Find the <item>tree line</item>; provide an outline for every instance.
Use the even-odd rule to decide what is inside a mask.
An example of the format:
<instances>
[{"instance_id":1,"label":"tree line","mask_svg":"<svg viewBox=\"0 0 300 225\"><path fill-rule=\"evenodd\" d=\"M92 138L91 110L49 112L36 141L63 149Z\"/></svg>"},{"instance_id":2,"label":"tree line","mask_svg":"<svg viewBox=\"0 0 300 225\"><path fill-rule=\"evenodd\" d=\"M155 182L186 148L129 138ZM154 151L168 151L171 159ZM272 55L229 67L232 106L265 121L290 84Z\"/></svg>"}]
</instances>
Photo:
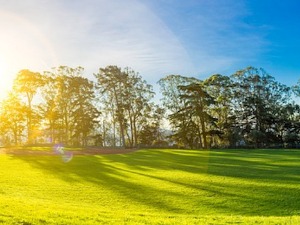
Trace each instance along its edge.
<instances>
[{"instance_id":1,"label":"tree line","mask_svg":"<svg viewBox=\"0 0 300 225\"><path fill-rule=\"evenodd\" d=\"M110 65L95 72L93 81L83 76L84 68L80 67L72 68L64 65L42 73L22 70L18 73L13 83L12 90L0 105L0 141L5 145L39 144L46 143L50 144L61 143L67 145L86 146L91 145L117 147L173 147L197 149L251 147L256 148L297 147L300 141L299 133L300 129L300 106L295 102L300 95L300 83L290 87L279 82L264 70L252 67L248 67L229 76L215 74L203 80L179 75L168 75L158 81L162 98L157 104L152 85L148 84L139 73L129 68L122 68Z\"/></svg>"}]
</instances>

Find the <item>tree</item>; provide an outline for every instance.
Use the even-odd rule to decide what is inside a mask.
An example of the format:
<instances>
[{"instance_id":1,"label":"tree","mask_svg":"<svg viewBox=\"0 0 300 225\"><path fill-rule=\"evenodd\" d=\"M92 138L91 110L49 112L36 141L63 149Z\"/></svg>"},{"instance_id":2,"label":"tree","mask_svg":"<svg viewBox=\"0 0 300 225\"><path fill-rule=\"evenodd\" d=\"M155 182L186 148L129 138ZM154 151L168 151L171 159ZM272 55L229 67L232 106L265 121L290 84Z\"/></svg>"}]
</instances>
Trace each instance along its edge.
<instances>
[{"instance_id":1,"label":"tree","mask_svg":"<svg viewBox=\"0 0 300 225\"><path fill-rule=\"evenodd\" d=\"M4 141L5 139L8 145L12 143L16 145L20 144L22 142L22 138L25 127L27 112L28 108L22 103L18 96L11 92L8 96L2 103L2 107L0 115L1 119L1 130L3 137Z\"/></svg>"},{"instance_id":2,"label":"tree","mask_svg":"<svg viewBox=\"0 0 300 225\"><path fill-rule=\"evenodd\" d=\"M116 117L117 122L119 123L119 127L121 135L121 145L125 147L126 144L125 139L125 114L124 112L125 108L124 104L125 100L125 95L124 91L126 88L126 74L122 72L120 68L116 66L107 66L109 67L99 69L99 73L94 75L98 81L97 86L100 91L100 94L107 99L111 100L113 103L112 111L113 117Z\"/></svg>"},{"instance_id":3,"label":"tree","mask_svg":"<svg viewBox=\"0 0 300 225\"><path fill-rule=\"evenodd\" d=\"M235 135L232 130L233 128L234 116L232 108L233 98L233 85L230 77L221 75L219 74L215 74L204 80L203 84L208 94L213 97L214 101L214 106L210 107L210 111L211 115L217 119L216 128L213 133L215 134L212 141L215 146L220 146L227 147L231 145L231 141Z\"/></svg>"},{"instance_id":4,"label":"tree","mask_svg":"<svg viewBox=\"0 0 300 225\"><path fill-rule=\"evenodd\" d=\"M170 75L158 81L163 95L162 101L167 112L169 120L173 130L173 134L172 136L178 144L190 147L190 148L201 147L208 148L207 137L208 133L207 131L208 125L212 124L212 117L205 111L212 102L212 99L204 89L200 80L193 78L184 77L179 75Z\"/></svg>"},{"instance_id":5,"label":"tree","mask_svg":"<svg viewBox=\"0 0 300 225\"><path fill-rule=\"evenodd\" d=\"M198 147L204 148L208 148L208 138L209 130L213 126L215 126L215 119L209 113L209 107L215 102L213 98L205 90L202 82L198 82L196 83L192 83L188 85L184 86L180 86L179 88L184 91L184 94L179 97L186 100L186 104L183 110L191 115L193 121L197 131L197 139L199 143Z\"/></svg>"},{"instance_id":6,"label":"tree","mask_svg":"<svg viewBox=\"0 0 300 225\"><path fill-rule=\"evenodd\" d=\"M152 89L152 86L146 83L139 74L129 68L125 68L125 73L128 74L128 78L126 87L126 91L125 95L128 96L125 100L126 100L125 107L125 112L127 120L127 126L126 133L128 138L129 146L133 147L137 146L138 142L138 136L144 124L147 124L147 121L151 119L151 113L155 107L151 102L151 100L154 96L154 93Z\"/></svg>"},{"instance_id":7,"label":"tree","mask_svg":"<svg viewBox=\"0 0 300 225\"><path fill-rule=\"evenodd\" d=\"M56 143L58 140L60 136L58 132L61 128L60 117L61 119L61 113L58 104L58 102L56 101L58 93L57 85L57 81L55 75L49 72L45 72L44 76L45 84L42 89L41 95L43 100L42 104L39 105L39 111L43 118L44 131L46 136L47 136L47 141L51 143Z\"/></svg>"},{"instance_id":8,"label":"tree","mask_svg":"<svg viewBox=\"0 0 300 225\"><path fill-rule=\"evenodd\" d=\"M277 113L277 117L276 130L278 134L279 135L277 135L281 143L285 146L290 148L299 146L300 140L299 134L300 130L300 106L293 102L287 104L280 108L282 109Z\"/></svg>"},{"instance_id":9,"label":"tree","mask_svg":"<svg viewBox=\"0 0 300 225\"><path fill-rule=\"evenodd\" d=\"M139 137L138 144L142 146L146 146L150 147L153 146L162 147L162 145L166 145L166 140L165 142L164 137L162 129L161 130L162 125L162 121L165 113L163 109L157 105L153 105L152 108L153 109L151 113L150 118L147 122L143 124L142 128L139 133Z\"/></svg>"},{"instance_id":10,"label":"tree","mask_svg":"<svg viewBox=\"0 0 300 225\"><path fill-rule=\"evenodd\" d=\"M51 142L59 141L60 143L87 145L87 138L90 132L94 129L99 113L94 104L94 84L82 75L84 69L82 67L72 68L65 66L61 66L57 68L54 68L52 72L46 72L45 74L46 84L43 93L44 104L40 108L44 118L45 117L47 129L50 133Z\"/></svg>"},{"instance_id":11,"label":"tree","mask_svg":"<svg viewBox=\"0 0 300 225\"><path fill-rule=\"evenodd\" d=\"M88 136L98 122L98 118L100 113L94 105L94 100L95 96L94 91L94 84L86 78L80 77L81 76L72 78L71 86L71 90L70 90L73 94L73 107L74 129L74 133L73 137L78 141L76 142L86 147L87 141Z\"/></svg>"},{"instance_id":12,"label":"tree","mask_svg":"<svg viewBox=\"0 0 300 225\"><path fill-rule=\"evenodd\" d=\"M169 75L160 79L158 82L162 96L163 96L161 100L163 104L164 110L165 108L167 118L170 125L173 133L170 137L180 146L184 146L188 145L189 147L193 146L194 133L193 129L193 124L190 120L190 116L182 112L182 110L185 106L185 99L179 98L184 92L178 87L190 84L198 80L194 78L185 77L180 75Z\"/></svg>"},{"instance_id":13,"label":"tree","mask_svg":"<svg viewBox=\"0 0 300 225\"><path fill-rule=\"evenodd\" d=\"M42 87L44 83L41 74L37 72L33 72L29 70L21 70L17 75L16 79L14 81L13 86L13 90L17 93L26 95L25 96L26 100L28 109L27 112L27 139L28 143L32 143L33 139L32 133L33 123L32 125L34 112L33 113L32 102L34 97L38 91L38 89Z\"/></svg>"},{"instance_id":14,"label":"tree","mask_svg":"<svg viewBox=\"0 0 300 225\"><path fill-rule=\"evenodd\" d=\"M105 68L100 68L98 73L95 76L97 80L97 86L100 95L99 99L102 103L102 106L109 110L111 119L117 122L121 140L121 146L126 147L126 146L133 147L137 146L139 130L142 128L142 125L147 119L151 110L151 104L150 102L154 94L152 90L152 86L146 83L138 73L128 68L122 69L116 66L108 66ZM113 123L115 131L116 123Z\"/></svg>"},{"instance_id":15,"label":"tree","mask_svg":"<svg viewBox=\"0 0 300 225\"><path fill-rule=\"evenodd\" d=\"M280 112L282 107L290 98L290 89L286 86L275 81L274 77L270 76L263 69L259 69L252 67L247 68L236 72L232 77L235 86L234 89L235 98L234 107L238 125L241 127L242 135L247 143L257 148L268 144L275 141L276 133L276 122L279 117L278 112Z\"/></svg>"}]
</instances>

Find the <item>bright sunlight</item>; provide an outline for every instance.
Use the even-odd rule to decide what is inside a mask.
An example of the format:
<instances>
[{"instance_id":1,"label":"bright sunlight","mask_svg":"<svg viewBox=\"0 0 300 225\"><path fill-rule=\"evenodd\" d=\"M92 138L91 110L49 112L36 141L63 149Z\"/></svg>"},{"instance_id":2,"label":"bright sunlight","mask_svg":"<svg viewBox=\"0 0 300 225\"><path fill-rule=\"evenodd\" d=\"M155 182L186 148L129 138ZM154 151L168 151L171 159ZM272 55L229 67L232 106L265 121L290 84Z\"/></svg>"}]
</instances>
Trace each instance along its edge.
<instances>
[{"instance_id":1,"label":"bright sunlight","mask_svg":"<svg viewBox=\"0 0 300 225\"><path fill-rule=\"evenodd\" d=\"M6 32L1 32L0 41L0 75L1 79L0 86L0 99L3 99L8 91L10 91L12 86L13 81L19 71L25 69L29 69L33 71L43 71L53 67L53 66L57 65L56 55L50 42L40 29L34 24L34 22L17 14L0 10L0 28Z\"/></svg>"}]
</instances>

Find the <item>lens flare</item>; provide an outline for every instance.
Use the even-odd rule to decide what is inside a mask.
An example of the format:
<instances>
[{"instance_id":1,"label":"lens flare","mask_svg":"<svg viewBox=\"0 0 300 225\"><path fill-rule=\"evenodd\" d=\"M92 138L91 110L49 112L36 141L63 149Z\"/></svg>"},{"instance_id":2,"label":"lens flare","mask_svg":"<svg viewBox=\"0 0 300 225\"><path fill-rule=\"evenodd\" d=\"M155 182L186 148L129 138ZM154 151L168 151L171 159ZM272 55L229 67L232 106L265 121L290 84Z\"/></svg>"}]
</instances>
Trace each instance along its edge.
<instances>
[{"instance_id":1,"label":"lens flare","mask_svg":"<svg viewBox=\"0 0 300 225\"><path fill-rule=\"evenodd\" d=\"M70 162L71 161L73 157L73 153L71 152L64 152L66 153L62 155L62 161L66 163Z\"/></svg>"},{"instance_id":2,"label":"lens flare","mask_svg":"<svg viewBox=\"0 0 300 225\"><path fill-rule=\"evenodd\" d=\"M63 146L61 145L56 145L54 148L55 155L56 154L61 156L63 162L66 163L67 163L71 161L73 157L73 153L69 151L65 151Z\"/></svg>"}]
</instances>

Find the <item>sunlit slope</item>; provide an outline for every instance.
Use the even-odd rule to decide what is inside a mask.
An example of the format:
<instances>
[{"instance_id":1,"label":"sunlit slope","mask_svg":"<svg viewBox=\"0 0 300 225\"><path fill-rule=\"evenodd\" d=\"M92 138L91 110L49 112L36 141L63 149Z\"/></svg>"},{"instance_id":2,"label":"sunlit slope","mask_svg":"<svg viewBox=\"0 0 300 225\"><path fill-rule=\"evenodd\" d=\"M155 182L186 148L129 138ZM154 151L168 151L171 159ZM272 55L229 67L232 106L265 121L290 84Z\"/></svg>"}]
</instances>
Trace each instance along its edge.
<instances>
[{"instance_id":1,"label":"sunlit slope","mask_svg":"<svg viewBox=\"0 0 300 225\"><path fill-rule=\"evenodd\" d=\"M99 223L120 224L224 224L232 223L253 224L296 224L300 222L300 164L298 151L272 150L214 151L166 150L142 150L137 152L128 154L95 156L76 156L70 163L63 163L59 157L53 156L14 156L0 155L0 223L23 224L95 224Z\"/></svg>"}]
</instances>

